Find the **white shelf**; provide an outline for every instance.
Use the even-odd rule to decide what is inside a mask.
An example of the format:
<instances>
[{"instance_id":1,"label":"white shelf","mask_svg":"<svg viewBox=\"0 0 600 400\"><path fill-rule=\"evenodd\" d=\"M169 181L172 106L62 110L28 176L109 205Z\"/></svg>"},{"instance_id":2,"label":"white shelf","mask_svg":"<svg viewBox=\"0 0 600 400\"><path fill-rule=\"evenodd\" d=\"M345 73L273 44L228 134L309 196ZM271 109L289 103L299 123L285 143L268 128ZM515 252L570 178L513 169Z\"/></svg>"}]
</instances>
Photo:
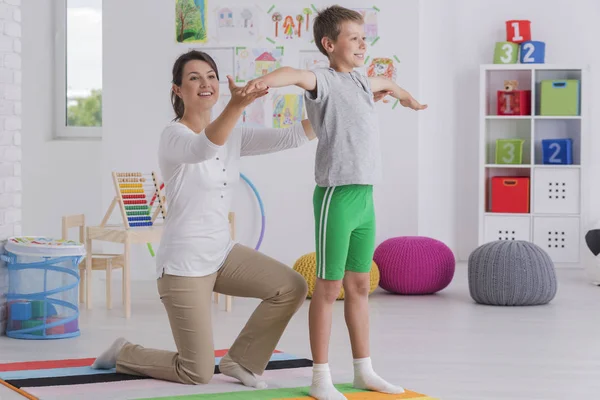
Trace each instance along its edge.
<instances>
[{"instance_id":1,"label":"white shelf","mask_svg":"<svg viewBox=\"0 0 600 400\"><path fill-rule=\"evenodd\" d=\"M486 115L484 119L491 120L529 120L533 119L538 120L580 120L583 118L580 116L538 116L540 115L533 116L529 115L523 116L508 116L490 115Z\"/></svg>"},{"instance_id":2,"label":"white shelf","mask_svg":"<svg viewBox=\"0 0 600 400\"><path fill-rule=\"evenodd\" d=\"M585 248L584 227L587 198L586 176L587 172L589 125L588 117L589 89L588 67L566 64L487 64L480 67L479 154L479 245L494 240L529 240L546 250L555 263L577 263L583 260ZM580 79L580 116L555 116L537 115L540 111L540 82L549 79ZM529 177L528 201L529 213L507 213L491 212L491 178L497 176ZM531 90L531 115L504 116L491 114L497 111L497 90L502 90L504 80L518 80L520 89ZM572 164L542 164L542 139L568 138L572 140ZM524 139L522 164L495 164L495 146L498 139ZM549 239L553 242L557 240L566 245L559 248L547 246Z\"/></svg>"},{"instance_id":3,"label":"white shelf","mask_svg":"<svg viewBox=\"0 0 600 400\"><path fill-rule=\"evenodd\" d=\"M545 168L558 169L579 169L582 167L579 165L573 165L549 164L536 164L532 166L535 168L547 169Z\"/></svg>"},{"instance_id":4,"label":"white shelf","mask_svg":"<svg viewBox=\"0 0 600 400\"><path fill-rule=\"evenodd\" d=\"M579 66L564 64L522 64L519 63L515 64L487 64L481 65L481 71L526 71L545 70L554 71L552 70L561 71L581 71L583 68Z\"/></svg>"},{"instance_id":5,"label":"white shelf","mask_svg":"<svg viewBox=\"0 0 600 400\"><path fill-rule=\"evenodd\" d=\"M488 168L501 168L505 169L510 168L510 169L515 168L530 168L533 166L530 164L486 164L485 167Z\"/></svg>"}]
</instances>

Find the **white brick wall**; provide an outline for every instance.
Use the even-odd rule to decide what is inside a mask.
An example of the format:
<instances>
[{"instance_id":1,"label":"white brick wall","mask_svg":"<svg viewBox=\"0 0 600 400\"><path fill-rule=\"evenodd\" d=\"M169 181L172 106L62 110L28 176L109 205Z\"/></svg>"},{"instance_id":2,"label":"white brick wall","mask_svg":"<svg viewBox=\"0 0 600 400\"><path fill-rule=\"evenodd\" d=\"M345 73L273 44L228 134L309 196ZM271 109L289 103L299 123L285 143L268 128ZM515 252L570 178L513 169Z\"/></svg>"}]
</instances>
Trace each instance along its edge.
<instances>
[{"instance_id":1,"label":"white brick wall","mask_svg":"<svg viewBox=\"0 0 600 400\"><path fill-rule=\"evenodd\" d=\"M21 0L0 0L0 252L3 252L3 243L8 237L21 234L21 98L21 81L22 77L21 66ZM6 303L7 279L6 266L0 260L0 334L4 333L6 313Z\"/></svg>"}]
</instances>

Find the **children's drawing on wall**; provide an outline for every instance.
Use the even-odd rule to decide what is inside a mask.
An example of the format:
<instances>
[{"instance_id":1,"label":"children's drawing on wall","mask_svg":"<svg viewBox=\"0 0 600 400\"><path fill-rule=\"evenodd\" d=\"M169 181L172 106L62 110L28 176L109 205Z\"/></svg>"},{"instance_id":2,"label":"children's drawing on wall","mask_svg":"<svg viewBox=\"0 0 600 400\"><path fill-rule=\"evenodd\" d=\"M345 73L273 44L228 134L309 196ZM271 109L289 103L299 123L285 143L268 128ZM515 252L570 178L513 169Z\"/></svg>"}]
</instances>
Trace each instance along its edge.
<instances>
[{"instance_id":1,"label":"children's drawing on wall","mask_svg":"<svg viewBox=\"0 0 600 400\"><path fill-rule=\"evenodd\" d=\"M245 5L243 6L229 6L217 7L213 10L215 25L215 37L210 38L220 42L238 40L242 39L246 41L251 40L257 41L261 38L259 29L261 25L260 18L265 12L255 5Z\"/></svg>"},{"instance_id":2,"label":"children's drawing on wall","mask_svg":"<svg viewBox=\"0 0 600 400\"><path fill-rule=\"evenodd\" d=\"M355 8L354 10L362 14L364 21L364 28L366 40L369 45L373 45L377 42L379 38L378 31L378 15L379 9L374 7L370 8Z\"/></svg>"},{"instance_id":3,"label":"children's drawing on wall","mask_svg":"<svg viewBox=\"0 0 600 400\"><path fill-rule=\"evenodd\" d=\"M312 26L312 21L313 9L309 8L292 8L288 7L284 9L280 9L273 6L268 12L271 22L271 33L267 32L267 38L271 43L280 42L293 39L302 39L307 41L311 41L313 37Z\"/></svg>"},{"instance_id":4,"label":"children's drawing on wall","mask_svg":"<svg viewBox=\"0 0 600 400\"><path fill-rule=\"evenodd\" d=\"M304 111L304 100L303 95L291 94L283 94L279 95L276 95L273 100L273 128L284 128L292 126L293 124L302 120Z\"/></svg>"},{"instance_id":5,"label":"children's drawing on wall","mask_svg":"<svg viewBox=\"0 0 600 400\"><path fill-rule=\"evenodd\" d=\"M307 69L309 70L317 68L325 68L329 67L329 61L327 57L318 51L299 51L300 59L300 66L299 64L300 69Z\"/></svg>"},{"instance_id":6,"label":"children's drawing on wall","mask_svg":"<svg viewBox=\"0 0 600 400\"><path fill-rule=\"evenodd\" d=\"M227 75L231 75L233 77L235 73L234 68L235 62L234 51L234 47L211 48L203 47L199 47L194 49L205 52L213 58L215 62L218 67L219 77L219 83L228 83Z\"/></svg>"},{"instance_id":7,"label":"children's drawing on wall","mask_svg":"<svg viewBox=\"0 0 600 400\"><path fill-rule=\"evenodd\" d=\"M393 59L389 58L381 58L373 58L367 69L367 75L370 77L382 76L383 77L395 81L397 74L397 70ZM387 98L382 101L385 103L389 103L389 100ZM396 59L398 58L394 56Z\"/></svg>"},{"instance_id":8,"label":"children's drawing on wall","mask_svg":"<svg viewBox=\"0 0 600 400\"><path fill-rule=\"evenodd\" d=\"M283 55L284 47L266 48L258 48L236 47L235 52L236 61L235 65L236 69L235 74L235 78L236 82L244 82L264 75L282 66L283 64Z\"/></svg>"},{"instance_id":9,"label":"children's drawing on wall","mask_svg":"<svg viewBox=\"0 0 600 400\"><path fill-rule=\"evenodd\" d=\"M259 127L266 127L265 108L268 103L267 96L257 99L247 107L245 108L241 118L241 125L254 128Z\"/></svg>"},{"instance_id":10,"label":"children's drawing on wall","mask_svg":"<svg viewBox=\"0 0 600 400\"><path fill-rule=\"evenodd\" d=\"M207 0L175 0L175 11L176 41L180 43L204 43L207 41L206 6Z\"/></svg>"}]
</instances>

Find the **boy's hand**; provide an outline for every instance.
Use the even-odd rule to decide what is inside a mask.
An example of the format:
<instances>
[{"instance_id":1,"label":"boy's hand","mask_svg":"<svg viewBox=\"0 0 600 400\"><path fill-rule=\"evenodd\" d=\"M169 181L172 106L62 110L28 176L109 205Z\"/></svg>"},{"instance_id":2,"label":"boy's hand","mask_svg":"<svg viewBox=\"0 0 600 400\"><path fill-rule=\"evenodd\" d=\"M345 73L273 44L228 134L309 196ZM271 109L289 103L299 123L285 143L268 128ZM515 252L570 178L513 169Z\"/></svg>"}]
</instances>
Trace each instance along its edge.
<instances>
[{"instance_id":1,"label":"boy's hand","mask_svg":"<svg viewBox=\"0 0 600 400\"><path fill-rule=\"evenodd\" d=\"M265 84L261 78L255 78L257 79L250 80L243 89L243 94L249 94L255 92L253 91L257 91L261 92L269 89L266 84Z\"/></svg>"},{"instance_id":2,"label":"boy's hand","mask_svg":"<svg viewBox=\"0 0 600 400\"><path fill-rule=\"evenodd\" d=\"M407 99L404 99L399 101L402 106L410 108L414 110L424 110L429 106L420 104L418 101L411 96Z\"/></svg>"}]
</instances>

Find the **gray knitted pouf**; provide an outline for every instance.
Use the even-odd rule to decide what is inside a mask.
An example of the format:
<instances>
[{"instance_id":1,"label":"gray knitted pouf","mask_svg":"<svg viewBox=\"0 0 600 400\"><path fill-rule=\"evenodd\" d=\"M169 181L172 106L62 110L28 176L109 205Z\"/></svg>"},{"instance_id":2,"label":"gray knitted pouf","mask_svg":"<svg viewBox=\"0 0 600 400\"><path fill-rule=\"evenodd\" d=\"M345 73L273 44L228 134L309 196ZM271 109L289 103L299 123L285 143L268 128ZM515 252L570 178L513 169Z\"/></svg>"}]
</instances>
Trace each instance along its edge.
<instances>
[{"instance_id":1,"label":"gray knitted pouf","mask_svg":"<svg viewBox=\"0 0 600 400\"><path fill-rule=\"evenodd\" d=\"M524 241L494 241L483 245L474 250L469 257L468 264L468 270L469 288L471 296L477 303L490 305L505 306L522 306L548 304L554 297L557 290L556 276L553 263L548 254L538 246L530 242Z\"/></svg>"}]
</instances>

